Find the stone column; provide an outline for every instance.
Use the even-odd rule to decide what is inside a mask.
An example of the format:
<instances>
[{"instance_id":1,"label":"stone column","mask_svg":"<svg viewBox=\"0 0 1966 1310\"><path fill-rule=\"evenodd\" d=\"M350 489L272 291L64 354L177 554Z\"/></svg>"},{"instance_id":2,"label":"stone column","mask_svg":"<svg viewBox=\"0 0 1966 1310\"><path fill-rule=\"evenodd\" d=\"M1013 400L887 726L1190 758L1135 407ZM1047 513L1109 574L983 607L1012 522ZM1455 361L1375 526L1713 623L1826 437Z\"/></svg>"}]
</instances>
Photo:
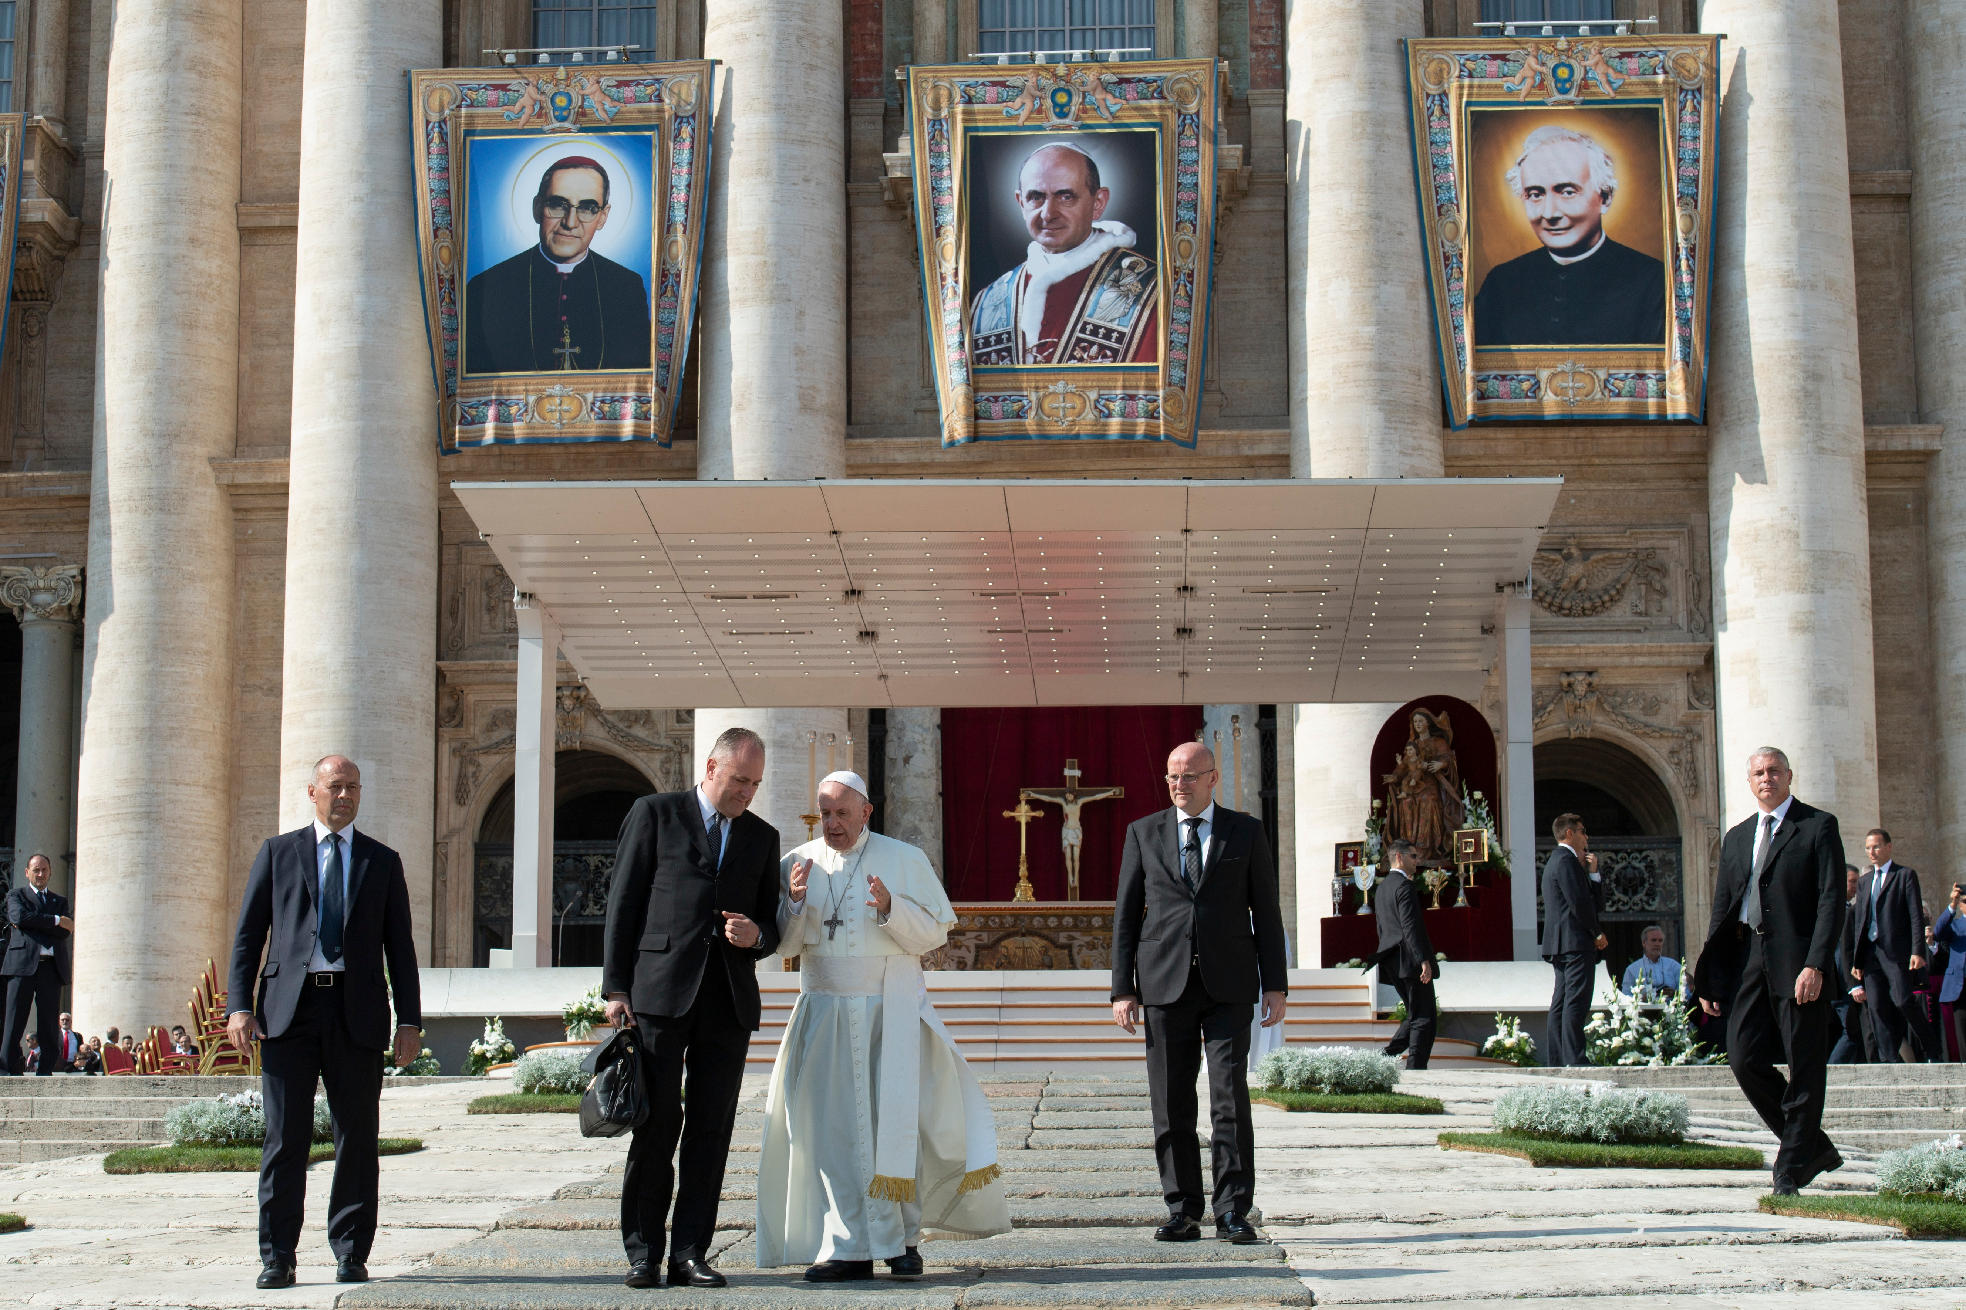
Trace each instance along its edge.
<instances>
[{"instance_id":1,"label":"stone column","mask_svg":"<svg viewBox=\"0 0 1966 1310\"><path fill-rule=\"evenodd\" d=\"M0 566L0 603L11 609L22 628L23 651L15 824L13 838L16 868L24 868L27 857L37 851L47 854L52 866L51 887L67 896L73 889L73 861L68 844L74 787L74 648L82 606L82 567L74 564L43 567Z\"/></svg>"},{"instance_id":2,"label":"stone column","mask_svg":"<svg viewBox=\"0 0 1966 1310\"><path fill-rule=\"evenodd\" d=\"M1937 687L1958 688L1966 677L1966 236L1956 220L1966 202L1966 104L1958 94L1957 71L1966 60L1966 0L1928 0L1906 9L1904 49L1907 53L1913 177L1911 212L1913 298L1920 418L1946 427L1945 445L1928 471L1928 556L1931 632ZM1949 871L1947 883L1966 865L1966 708L1956 695L1941 695L1932 709L1939 767L1935 790L1937 829L1933 836L1931 865Z\"/></svg>"},{"instance_id":3,"label":"stone column","mask_svg":"<svg viewBox=\"0 0 1966 1310\"><path fill-rule=\"evenodd\" d=\"M242 0L158 0L110 7L94 431L85 632L83 745L78 787L74 1009L132 1029L182 1020L186 1000L208 957L221 957L235 910L223 894L230 855L234 567L232 507L210 464L236 449L239 241L232 217L240 192Z\"/></svg>"},{"instance_id":4,"label":"stone column","mask_svg":"<svg viewBox=\"0 0 1966 1310\"><path fill-rule=\"evenodd\" d=\"M29 115L43 117L59 137L66 139L66 116L69 0L37 0L29 9L32 19L26 110Z\"/></svg>"},{"instance_id":5,"label":"stone column","mask_svg":"<svg viewBox=\"0 0 1966 1310\"><path fill-rule=\"evenodd\" d=\"M1709 401L1709 492L1723 824L1753 813L1746 775L1747 754L1762 743L1785 748L1795 768L1797 794L1839 816L1850 851L1859 851L1863 831L1877 821L1875 711L1865 462L1838 9L1834 0L1800 0L1774 7L1752 0L1707 0L1699 7L1702 30L1724 33L1716 241L1714 246Z\"/></svg>"},{"instance_id":6,"label":"stone column","mask_svg":"<svg viewBox=\"0 0 1966 1310\"><path fill-rule=\"evenodd\" d=\"M1216 752L1219 774L1216 795L1218 801L1242 812L1261 816L1261 744L1257 726L1258 706L1254 704L1227 704L1204 706L1203 743ZM1240 771L1241 791L1237 794L1238 767ZM1238 725L1240 730L1239 747L1236 736Z\"/></svg>"},{"instance_id":7,"label":"stone column","mask_svg":"<svg viewBox=\"0 0 1966 1310\"><path fill-rule=\"evenodd\" d=\"M1286 13L1286 117L1292 477L1438 477L1442 471L1438 386L1419 244L1403 79L1385 75L1400 38L1425 34L1420 0L1291 0ZM1296 715L1294 817L1299 885L1296 947L1303 965L1317 966L1335 844L1362 837L1370 805L1370 747L1395 704L1301 705Z\"/></svg>"},{"instance_id":8,"label":"stone column","mask_svg":"<svg viewBox=\"0 0 1966 1310\"><path fill-rule=\"evenodd\" d=\"M923 848L939 875L946 878L943 838L942 755L940 708L896 707L886 711L884 822L887 835Z\"/></svg>"},{"instance_id":9,"label":"stone column","mask_svg":"<svg viewBox=\"0 0 1966 1310\"><path fill-rule=\"evenodd\" d=\"M948 8L947 0L913 0L912 8L913 28L913 63L918 64L938 64L953 61L949 49Z\"/></svg>"},{"instance_id":10,"label":"stone column","mask_svg":"<svg viewBox=\"0 0 1966 1310\"><path fill-rule=\"evenodd\" d=\"M1219 57L1219 17L1217 0L1183 0L1181 27L1180 57L1194 59Z\"/></svg>"},{"instance_id":11,"label":"stone column","mask_svg":"<svg viewBox=\"0 0 1966 1310\"><path fill-rule=\"evenodd\" d=\"M404 290L417 284L416 256L410 239L377 240L377 231L410 234L415 220L404 72L441 62L440 0L344 0L308 6L301 106L299 209L282 687L280 800L282 826L296 827L311 815L304 789L318 757L344 753L361 768L366 791L359 826L401 853L411 894L415 941L428 959L434 792L437 476L427 344L417 315L404 312Z\"/></svg>"},{"instance_id":12,"label":"stone column","mask_svg":"<svg viewBox=\"0 0 1966 1310\"><path fill-rule=\"evenodd\" d=\"M720 60L702 304L698 477L708 479L797 479L844 476L846 402L846 222L845 55L841 0L707 0L704 57ZM846 768L846 709L699 709L695 713L694 781L718 733L729 726L748 726L766 739L766 777L752 808L778 828L786 850L806 840L798 815L810 810L807 733L819 733L817 773L826 772L825 736L834 733L837 759ZM802 111L786 113L786 87L800 87Z\"/></svg>"}]
</instances>

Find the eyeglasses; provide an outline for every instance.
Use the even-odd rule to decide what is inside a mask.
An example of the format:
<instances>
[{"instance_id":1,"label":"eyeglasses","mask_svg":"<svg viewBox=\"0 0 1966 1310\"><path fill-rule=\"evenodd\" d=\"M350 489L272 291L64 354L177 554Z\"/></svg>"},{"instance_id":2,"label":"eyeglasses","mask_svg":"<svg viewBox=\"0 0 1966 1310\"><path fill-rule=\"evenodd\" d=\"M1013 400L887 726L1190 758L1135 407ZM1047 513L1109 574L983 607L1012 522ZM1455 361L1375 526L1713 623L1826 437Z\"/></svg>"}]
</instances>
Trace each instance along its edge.
<instances>
[{"instance_id":1,"label":"eyeglasses","mask_svg":"<svg viewBox=\"0 0 1966 1310\"><path fill-rule=\"evenodd\" d=\"M1216 772L1212 769L1201 773L1165 774L1165 781L1171 785L1179 784L1192 785Z\"/></svg>"},{"instance_id":2,"label":"eyeglasses","mask_svg":"<svg viewBox=\"0 0 1966 1310\"><path fill-rule=\"evenodd\" d=\"M599 215L603 207L600 203L590 200L581 201L577 205L560 196L549 196L541 202L542 212L556 221L565 220L570 210L576 214L581 223L590 223Z\"/></svg>"}]
</instances>

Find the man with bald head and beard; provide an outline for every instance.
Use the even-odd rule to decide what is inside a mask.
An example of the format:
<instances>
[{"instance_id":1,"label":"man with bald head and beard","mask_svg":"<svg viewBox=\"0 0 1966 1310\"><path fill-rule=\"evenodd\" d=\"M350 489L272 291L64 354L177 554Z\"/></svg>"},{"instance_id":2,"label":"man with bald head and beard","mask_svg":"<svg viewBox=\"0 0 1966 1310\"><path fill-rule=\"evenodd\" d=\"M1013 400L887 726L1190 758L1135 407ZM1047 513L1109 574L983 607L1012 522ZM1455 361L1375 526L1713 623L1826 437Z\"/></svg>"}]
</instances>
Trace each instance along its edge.
<instances>
[{"instance_id":1,"label":"man with bald head and beard","mask_svg":"<svg viewBox=\"0 0 1966 1310\"><path fill-rule=\"evenodd\" d=\"M793 850L783 861L777 950L801 958L800 994L774 1063L758 1170L756 1242L759 1267L809 1261L808 1282L839 1282L871 1279L877 1259L895 1276L912 1277L924 1272L918 1247L923 1230L972 1239L1007 1233L1011 1226L997 1161L994 1117L986 1097L925 996L919 957L943 944L956 916L924 851L868 829L873 809L864 778L839 770L822 779L815 798L823 835Z\"/></svg>"},{"instance_id":2,"label":"man with bald head and beard","mask_svg":"<svg viewBox=\"0 0 1966 1310\"><path fill-rule=\"evenodd\" d=\"M982 365L1157 363L1158 359L1158 280L1155 260L1133 248L1139 237L1127 224L1103 218L1111 198L1095 160L1081 148L1055 140L1032 151L1019 170L1015 201L1031 239L1024 262L993 280L972 302L972 362Z\"/></svg>"},{"instance_id":3,"label":"man with bald head and beard","mask_svg":"<svg viewBox=\"0 0 1966 1310\"><path fill-rule=\"evenodd\" d=\"M1114 918L1112 1003L1115 1022L1130 1034L1145 1010L1146 1056L1157 1162L1169 1216L1155 1231L1157 1241L1197 1241L1205 1202L1198 1157L1196 1084L1204 1050L1208 1062L1216 1237L1244 1245L1262 1240L1248 1218L1254 1199L1253 1127L1247 1081L1253 1006L1260 996L1265 1028L1283 1022L1287 1008L1287 959L1277 883L1268 839L1259 819L1216 805L1212 795L1219 775L1213 754L1198 742L1185 742L1167 757L1166 780L1173 805L1130 824L1126 833Z\"/></svg>"}]
</instances>

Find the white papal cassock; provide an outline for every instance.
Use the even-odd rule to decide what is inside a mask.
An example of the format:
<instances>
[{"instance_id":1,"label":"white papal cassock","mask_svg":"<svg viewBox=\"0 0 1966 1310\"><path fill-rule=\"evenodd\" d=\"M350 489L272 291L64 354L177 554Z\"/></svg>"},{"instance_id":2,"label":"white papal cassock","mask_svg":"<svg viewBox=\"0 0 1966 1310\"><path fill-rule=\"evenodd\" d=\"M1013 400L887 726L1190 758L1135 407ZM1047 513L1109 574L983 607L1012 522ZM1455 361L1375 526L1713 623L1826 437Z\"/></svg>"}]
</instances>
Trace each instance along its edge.
<instances>
[{"instance_id":1,"label":"white papal cassock","mask_svg":"<svg viewBox=\"0 0 1966 1310\"><path fill-rule=\"evenodd\" d=\"M926 1230L969 1237L1007 1233L1011 1226L999 1174L993 1115L986 1098L927 999L918 957L943 944L956 917L929 862L917 847L868 831L845 853L814 839L785 856L780 954L802 956L800 993L773 1068L759 1168L756 1237L759 1267L833 1260L877 1260L900 1256ZM802 911L789 908L789 870L798 858L813 861ZM892 896L889 919L879 923L865 877L878 874Z\"/></svg>"}]
</instances>

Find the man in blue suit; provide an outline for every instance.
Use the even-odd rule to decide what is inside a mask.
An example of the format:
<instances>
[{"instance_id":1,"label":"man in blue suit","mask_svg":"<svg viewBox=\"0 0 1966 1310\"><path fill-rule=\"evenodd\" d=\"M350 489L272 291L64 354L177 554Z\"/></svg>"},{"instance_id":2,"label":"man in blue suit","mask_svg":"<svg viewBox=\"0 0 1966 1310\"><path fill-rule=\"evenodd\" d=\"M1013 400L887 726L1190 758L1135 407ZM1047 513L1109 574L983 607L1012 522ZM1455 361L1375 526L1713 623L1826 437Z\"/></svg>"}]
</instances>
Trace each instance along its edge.
<instances>
[{"instance_id":1,"label":"man in blue suit","mask_svg":"<svg viewBox=\"0 0 1966 1310\"><path fill-rule=\"evenodd\" d=\"M1555 978L1548 1016L1547 1049L1549 1067L1577 1066L1585 1063L1584 1027L1588 1018L1598 957L1608 942L1599 925L1590 874L1595 858L1588 855L1588 835L1581 817L1573 812L1558 815L1551 825L1557 844L1543 870L1544 931L1542 953L1554 968Z\"/></svg>"}]
</instances>

